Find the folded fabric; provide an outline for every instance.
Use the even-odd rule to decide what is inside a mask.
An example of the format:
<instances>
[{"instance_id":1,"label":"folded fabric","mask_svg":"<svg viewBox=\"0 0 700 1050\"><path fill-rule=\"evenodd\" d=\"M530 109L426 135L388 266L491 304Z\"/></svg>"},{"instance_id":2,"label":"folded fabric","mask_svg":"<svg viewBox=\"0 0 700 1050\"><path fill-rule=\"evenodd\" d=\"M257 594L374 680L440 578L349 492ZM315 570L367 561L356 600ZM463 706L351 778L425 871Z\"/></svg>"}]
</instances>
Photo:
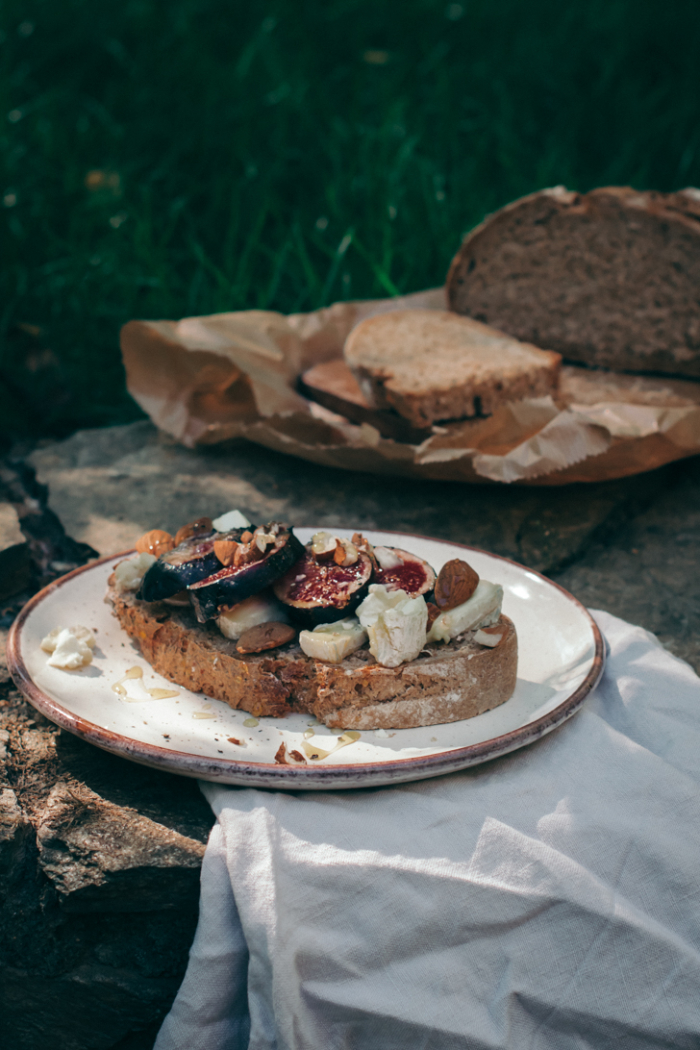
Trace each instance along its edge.
<instances>
[{"instance_id":1,"label":"folded fabric","mask_svg":"<svg viewBox=\"0 0 700 1050\"><path fill-rule=\"evenodd\" d=\"M700 681L690 667L665 651L651 634L604 613L594 614L610 646L606 670L599 687L576 716L537 743L480 767L446 777L376 790L289 793L200 785L217 817L203 864L200 920L183 985L157 1039L155 1050L493 1050L593 1050L700 1046Z\"/></svg>"}]
</instances>

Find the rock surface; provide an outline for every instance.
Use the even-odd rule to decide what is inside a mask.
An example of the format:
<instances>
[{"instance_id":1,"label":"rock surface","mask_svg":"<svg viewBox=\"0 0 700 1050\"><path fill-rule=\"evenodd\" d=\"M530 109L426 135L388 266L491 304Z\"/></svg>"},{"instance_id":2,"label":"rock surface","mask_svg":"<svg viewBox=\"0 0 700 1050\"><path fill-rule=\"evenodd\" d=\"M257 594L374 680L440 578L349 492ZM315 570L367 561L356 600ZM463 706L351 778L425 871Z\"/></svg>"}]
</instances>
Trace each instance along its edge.
<instances>
[{"instance_id":1,"label":"rock surface","mask_svg":"<svg viewBox=\"0 0 700 1050\"><path fill-rule=\"evenodd\" d=\"M54 1046L66 1050L149 1049L183 975L197 919L200 863L213 817L193 781L149 770L100 751L57 729L23 701L12 685L4 661L4 636L0 664L0 1045L25 1050Z\"/></svg>"},{"instance_id":2,"label":"rock surface","mask_svg":"<svg viewBox=\"0 0 700 1050\"><path fill-rule=\"evenodd\" d=\"M300 525L372 527L427 534L490 549L551 575L589 606L603 608L655 631L670 649L700 668L700 460L696 459L647 475L606 484L559 489L460 486L336 472L244 444L191 451L164 441L149 423L85 432L36 450L31 461L68 536L105 554L129 548L142 532L155 526L173 531L188 520L238 507L253 520L281 519ZM213 816L192 781L142 768L100 751L58 730L25 704L0 663L0 1044L23 1050L55 1045L65 1050L147 1050L182 977L197 915L198 871Z\"/></svg>"},{"instance_id":3,"label":"rock surface","mask_svg":"<svg viewBox=\"0 0 700 1050\"><path fill-rule=\"evenodd\" d=\"M545 489L419 481L332 470L244 443L189 450L161 436L149 422L107 429L79 432L64 442L39 449L30 458L40 481L49 486L51 504L70 536L107 555L129 547L146 530L158 527L174 532L184 522L239 507L255 522L279 518L295 525L341 526L413 532L471 544L524 562L541 571L550 571L581 554L594 535L603 535L648 502L665 483L665 472L595 485Z\"/></svg>"}]
</instances>

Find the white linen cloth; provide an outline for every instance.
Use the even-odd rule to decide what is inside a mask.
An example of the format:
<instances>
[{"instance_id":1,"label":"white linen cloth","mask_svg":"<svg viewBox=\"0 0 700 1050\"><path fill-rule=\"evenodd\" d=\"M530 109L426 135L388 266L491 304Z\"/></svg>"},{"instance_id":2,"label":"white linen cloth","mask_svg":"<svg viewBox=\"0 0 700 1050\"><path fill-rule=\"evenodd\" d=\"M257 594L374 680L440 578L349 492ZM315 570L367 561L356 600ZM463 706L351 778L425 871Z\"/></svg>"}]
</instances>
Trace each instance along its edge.
<instances>
[{"instance_id":1,"label":"white linen cloth","mask_svg":"<svg viewBox=\"0 0 700 1050\"><path fill-rule=\"evenodd\" d=\"M203 863L200 920L183 985L157 1039L155 1050L475 1050L560 1050L700 1047L700 681L690 667L665 651L651 634L604 613L594 614L610 646L606 673L579 714L534 745L462 773L394 787L360 791L290 793L201 785L217 817Z\"/></svg>"}]
</instances>

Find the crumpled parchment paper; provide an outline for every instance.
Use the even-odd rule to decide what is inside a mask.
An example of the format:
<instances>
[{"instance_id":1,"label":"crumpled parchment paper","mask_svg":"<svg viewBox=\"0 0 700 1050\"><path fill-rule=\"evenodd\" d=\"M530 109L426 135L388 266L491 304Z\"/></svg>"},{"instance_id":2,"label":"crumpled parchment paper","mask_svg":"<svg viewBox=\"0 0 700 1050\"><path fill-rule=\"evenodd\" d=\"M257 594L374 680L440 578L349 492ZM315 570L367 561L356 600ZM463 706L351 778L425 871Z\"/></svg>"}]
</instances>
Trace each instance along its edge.
<instances>
[{"instance_id":1,"label":"crumpled parchment paper","mask_svg":"<svg viewBox=\"0 0 700 1050\"><path fill-rule=\"evenodd\" d=\"M121 345L129 392L159 428L190 448L240 438L327 466L440 480L556 485L574 482L607 480L654 469L662 464L700 452L700 382L625 375L570 366L563 367L560 398L533 398L505 405L491 416L434 427L432 435L418 446L383 438L370 424L356 425L301 396L295 389L299 375L312 365L341 356L346 335L362 318L397 309L446 309L444 288L391 299L342 303L310 313L285 316L276 312L251 310L171 321L130 321L121 331Z\"/></svg>"}]
</instances>

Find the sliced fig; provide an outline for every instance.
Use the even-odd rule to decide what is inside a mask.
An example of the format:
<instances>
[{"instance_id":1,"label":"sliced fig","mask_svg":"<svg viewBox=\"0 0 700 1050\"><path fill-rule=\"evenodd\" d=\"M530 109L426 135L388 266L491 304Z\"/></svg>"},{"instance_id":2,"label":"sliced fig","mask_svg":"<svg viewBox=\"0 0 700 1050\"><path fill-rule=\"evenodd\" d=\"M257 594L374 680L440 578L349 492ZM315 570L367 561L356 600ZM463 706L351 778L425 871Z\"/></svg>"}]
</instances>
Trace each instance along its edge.
<instances>
[{"instance_id":1,"label":"sliced fig","mask_svg":"<svg viewBox=\"0 0 700 1050\"><path fill-rule=\"evenodd\" d=\"M366 595L372 573L372 561L366 553L359 552L356 560L350 565L342 565L333 560L318 560L311 549L307 548L303 558L290 568L273 586L276 597L287 606L293 621L303 627L311 628L320 624L335 622L350 614L360 603Z\"/></svg>"},{"instance_id":2,"label":"sliced fig","mask_svg":"<svg viewBox=\"0 0 700 1050\"><path fill-rule=\"evenodd\" d=\"M190 536L173 549L162 554L144 576L137 598L149 602L159 601L171 597L186 588L191 584L215 573L221 566L214 549L215 542L222 540L238 540L244 529L239 529L223 534L213 531Z\"/></svg>"},{"instance_id":3,"label":"sliced fig","mask_svg":"<svg viewBox=\"0 0 700 1050\"><path fill-rule=\"evenodd\" d=\"M171 597L186 588L189 583L209 575L216 570L219 563L214 553L214 533L207 536L198 536L189 538L170 551L161 555L145 574L137 598L151 603Z\"/></svg>"},{"instance_id":4,"label":"sliced fig","mask_svg":"<svg viewBox=\"0 0 700 1050\"><path fill-rule=\"evenodd\" d=\"M261 591L271 584L296 562L304 552L304 548L291 529L278 523L258 527L253 533L248 530L238 530L238 557L228 566L219 569L207 577L198 579L189 585L189 593L198 620L202 623L217 616L221 606L231 606ZM227 539L233 536L225 533Z\"/></svg>"},{"instance_id":5,"label":"sliced fig","mask_svg":"<svg viewBox=\"0 0 700 1050\"><path fill-rule=\"evenodd\" d=\"M436 574L429 564L418 556L399 548L374 547L374 555L376 564L371 582L386 586L392 590L402 589L411 597L428 594L435 586Z\"/></svg>"}]
</instances>

